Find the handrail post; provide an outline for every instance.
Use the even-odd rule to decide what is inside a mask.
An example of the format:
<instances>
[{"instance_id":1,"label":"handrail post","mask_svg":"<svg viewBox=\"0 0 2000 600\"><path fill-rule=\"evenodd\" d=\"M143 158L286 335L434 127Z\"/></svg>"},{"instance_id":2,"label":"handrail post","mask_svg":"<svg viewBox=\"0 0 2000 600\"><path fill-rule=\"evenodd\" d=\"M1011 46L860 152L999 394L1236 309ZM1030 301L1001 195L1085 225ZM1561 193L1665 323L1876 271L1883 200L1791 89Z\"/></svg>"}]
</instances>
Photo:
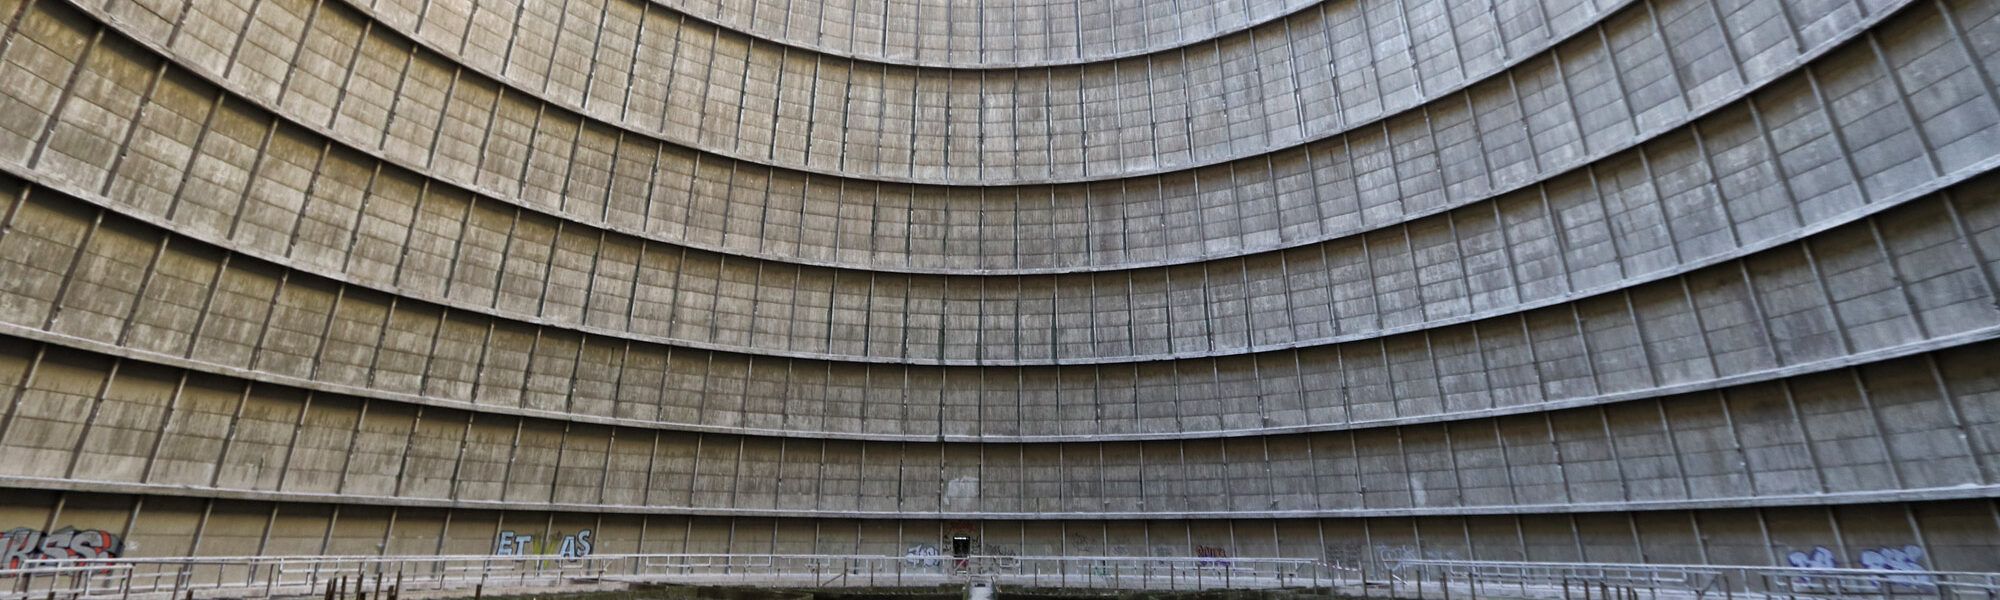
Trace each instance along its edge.
<instances>
[{"instance_id":1,"label":"handrail post","mask_svg":"<svg viewBox=\"0 0 2000 600\"><path fill-rule=\"evenodd\" d=\"M186 568L184 564L175 569L173 589L169 596L170 599L179 598L180 591L183 579L183 574Z\"/></svg>"},{"instance_id":2,"label":"handrail post","mask_svg":"<svg viewBox=\"0 0 2000 600\"><path fill-rule=\"evenodd\" d=\"M130 596L132 575L136 572L136 568L128 565L124 572L125 576L120 583L120 600L129 600Z\"/></svg>"}]
</instances>

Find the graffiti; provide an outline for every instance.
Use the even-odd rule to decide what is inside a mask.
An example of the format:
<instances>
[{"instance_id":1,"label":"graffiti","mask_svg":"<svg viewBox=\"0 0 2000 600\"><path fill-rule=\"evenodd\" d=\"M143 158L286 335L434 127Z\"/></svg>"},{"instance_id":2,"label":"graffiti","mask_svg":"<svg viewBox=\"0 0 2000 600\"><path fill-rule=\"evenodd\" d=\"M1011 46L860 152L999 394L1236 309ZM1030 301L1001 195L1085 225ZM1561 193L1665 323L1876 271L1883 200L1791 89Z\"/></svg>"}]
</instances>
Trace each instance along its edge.
<instances>
[{"instance_id":1,"label":"graffiti","mask_svg":"<svg viewBox=\"0 0 2000 600\"><path fill-rule=\"evenodd\" d=\"M907 549L905 562L909 565L923 567L939 567L942 563L939 550L936 546L926 544L918 544Z\"/></svg>"},{"instance_id":2,"label":"graffiti","mask_svg":"<svg viewBox=\"0 0 2000 600\"><path fill-rule=\"evenodd\" d=\"M1403 561L1426 559L1433 560L1464 560L1456 550L1431 550L1419 551L1415 546L1404 544L1375 544L1371 546L1357 543L1344 544L1329 544L1322 549L1327 561L1349 568L1379 568L1369 566L1372 562L1393 575L1398 574L1411 567Z\"/></svg>"},{"instance_id":3,"label":"graffiti","mask_svg":"<svg viewBox=\"0 0 2000 600\"><path fill-rule=\"evenodd\" d=\"M1905 545L1900 547L1880 547L1861 551L1857 557L1860 568L1887 571L1922 572L1927 570L1923 563L1927 553L1920 546ZM1815 546L1809 551L1797 550L1786 553L1786 561L1792 567L1810 569L1833 569L1841 567L1840 560L1835 552L1823 546ZM1914 573L1884 576L1883 580L1892 586L1902 586L1920 590L1934 590L1933 579L1928 575ZM1816 583L1813 577L1795 577L1794 582L1798 585L1810 585ZM1881 581L1864 582L1849 579L1853 584L1881 588Z\"/></svg>"},{"instance_id":4,"label":"graffiti","mask_svg":"<svg viewBox=\"0 0 2000 600\"><path fill-rule=\"evenodd\" d=\"M1862 551L1859 555L1859 561L1865 568L1894 571L1927 571L1921 562L1925 556L1925 551L1920 547L1913 545L1906 545L1900 548L1884 547ZM1893 575L1886 578L1891 585L1900 585L1922 590L1932 589L1932 580L1929 575Z\"/></svg>"},{"instance_id":5,"label":"graffiti","mask_svg":"<svg viewBox=\"0 0 2000 600\"><path fill-rule=\"evenodd\" d=\"M973 543L973 554L984 556L1007 557L1014 557L1019 554L1013 547L1003 544L987 543L983 543L975 539Z\"/></svg>"},{"instance_id":6,"label":"graffiti","mask_svg":"<svg viewBox=\"0 0 2000 600\"><path fill-rule=\"evenodd\" d=\"M494 554L512 556L536 554L547 554L547 543L535 544L537 538L531 535L519 534L509 530L500 532L496 542ZM592 530L584 529L572 535L565 535L558 532L555 537L561 540L554 553L561 557L575 559L590 556L593 552Z\"/></svg>"},{"instance_id":7,"label":"graffiti","mask_svg":"<svg viewBox=\"0 0 2000 600\"><path fill-rule=\"evenodd\" d=\"M1352 568L1357 567L1366 561L1367 555L1365 548L1357 544L1328 544L1323 549L1323 555L1325 560L1335 565Z\"/></svg>"},{"instance_id":8,"label":"graffiti","mask_svg":"<svg viewBox=\"0 0 2000 600\"><path fill-rule=\"evenodd\" d=\"M1018 551L1012 546L996 543L989 543L977 538L972 538L970 548L970 554L976 556L1011 558L1018 556Z\"/></svg>"},{"instance_id":9,"label":"graffiti","mask_svg":"<svg viewBox=\"0 0 2000 600\"><path fill-rule=\"evenodd\" d=\"M1787 555L1787 559L1791 566L1800 568L1829 569L1837 567L1837 559L1832 551L1822 546L1815 546L1810 553L1803 551L1792 551ZM1810 577L1797 577L1794 582L1799 585L1811 585L1815 581Z\"/></svg>"},{"instance_id":10,"label":"graffiti","mask_svg":"<svg viewBox=\"0 0 2000 600\"><path fill-rule=\"evenodd\" d=\"M985 543L975 537L972 542L972 555L993 557L992 565L1003 572L1016 572L1020 567L1017 550L1008 545L993 543Z\"/></svg>"},{"instance_id":11,"label":"graffiti","mask_svg":"<svg viewBox=\"0 0 2000 600\"><path fill-rule=\"evenodd\" d=\"M1390 573L1399 573L1407 567L1402 561L1423 558L1412 546L1406 545L1389 546L1377 544L1375 548L1375 553L1378 559Z\"/></svg>"},{"instance_id":12,"label":"graffiti","mask_svg":"<svg viewBox=\"0 0 2000 600\"><path fill-rule=\"evenodd\" d=\"M1198 564L1202 566L1226 566L1230 563L1226 559L1229 555L1225 548L1211 546L1199 545L1195 547L1195 553L1198 558L1209 559L1199 561Z\"/></svg>"},{"instance_id":13,"label":"graffiti","mask_svg":"<svg viewBox=\"0 0 2000 600\"><path fill-rule=\"evenodd\" d=\"M1067 537L1061 550L1064 555L1073 556L1099 556L1103 554L1097 542L1101 539L1078 532L1070 532Z\"/></svg>"},{"instance_id":14,"label":"graffiti","mask_svg":"<svg viewBox=\"0 0 2000 600\"><path fill-rule=\"evenodd\" d=\"M1447 550L1441 551L1437 550L1419 551L1414 547L1409 545L1388 545L1378 544L1374 546L1377 559L1392 573L1399 573L1411 566L1403 562L1413 560L1463 560L1457 551Z\"/></svg>"},{"instance_id":15,"label":"graffiti","mask_svg":"<svg viewBox=\"0 0 2000 600\"><path fill-rule=\"evenodd\" d=\"M532 543L536 540L535 536L516 534L513 530L500 531L493 554L506 556L525 555L538 552L538 548Z\"/></svg>"},{"instance_id":16,"label":"graffiti","mask_svg":"<svg viewBox=\"0 0 2000 600\"><path fill-rule=\"evenodd\" d=\"M116 535L100 530L78 530L73 527L66 527L53 532L44 532L22 527L0 533L0 568L15 569L23 567L25 562L39 560L118 558L124 549L122 542Z\"/></svg>"},{"instance_id":17,"label":"graffiti","mask_svg":"<svg viewBox=\"0 0 2000 600\"><path fill-rule=\"evenodd\" d=\"M581 530L576 534L562 537L563 541L559 547L559 555L568 558L581 558L591 555L593 550L591 538L593 533L590 529Z\"/></svg>"},{"instance_id":18,"label":"graffiti","mask_svg":"<svg viewBox=\"0 0 2000 600\"><path fill-rule=\"evenodd\" d=\"M953 553L952 567L960 572L973 568L997 570L1001 572L1012 572L1019 569L1018 551L1012 546L984 541L976 535L976 528L968 522L955 522L956 529L949 530L947 539L966 538L965 557L958 557ZM919 544L907 548L904 561L909 565L916 567L936 567L942 565L947 554L943 549L927 544ZM975 561L966 557L986 557L987 561Z\"/></svg>"},{"instance_id":19,"label":"graffiti","mask_svg":"<svg viewBox=\"0 0 2000 600\"><path fill-rule=\"evenodd\" d=\"M1802 568L1814 568L1823 569L1834 568L1838 565L1834 554L1826 547L1814 547L1810 554L1803 551L1794 551L1789 553L1787 557L1791 566Z\"/></svg>"}]
</instances>

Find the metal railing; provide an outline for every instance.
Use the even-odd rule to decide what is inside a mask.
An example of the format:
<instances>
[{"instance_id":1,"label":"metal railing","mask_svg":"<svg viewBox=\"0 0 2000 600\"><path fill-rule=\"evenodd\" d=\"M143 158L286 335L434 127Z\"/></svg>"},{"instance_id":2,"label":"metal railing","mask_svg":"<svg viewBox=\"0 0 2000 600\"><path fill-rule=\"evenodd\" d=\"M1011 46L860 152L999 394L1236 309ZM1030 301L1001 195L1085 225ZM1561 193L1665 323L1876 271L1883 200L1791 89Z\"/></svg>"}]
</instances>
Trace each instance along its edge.
<instances>
[{"instance_id":1,"label":"metal railing","mask_svg":"<svg viewBox=\"0 0 2000 600\"><path fill-rule=\"evenodd\" d=\"M1384 559L1360 566L1297 558L1075 556L754 554L601 554L579 557L551 555L297 556L25 560L0 572L0 600L167 600L317 596L357 600L399 600L403 596L465 596L529 590L582 590L633 583L664 583L785 587L924 587L984 581L1002 589L1055 588L1144 590L1297 589L1345 596L1452 600L1478 597L1560 600L1795 600L1802 598L1849 600L2000 600L2000 573L1695 565Z\"/></svg>"},{"instance_id":2,"label":"metal railing","mask_svg":"<svg viewBox=\"0 0 2000 600\"><path fill-rule=\"evenodd\" d=\"M1885 569L1816 568L1710 565L1475 561L1427 559L1386 560L1383 577L1369 580L1389 597L1446 598L1498 597L1579 600L1763 600L1817 598L1860 600L1926 599L1957 600L1993 600L2000 597L2000 573Z\"/></svg>"},{"instance_id":3,"label":"metal railing","mask_svg":"<svg viewBox=\"0 0 2000 600\"><path fill-rule=\"evenodd\" d=\"M637 580L700 583L761 582L765 584L790 585L803 582L813 586L925 586L956 583L977 579L1008 587L1041 587L1186 590L1231 588L1322 587L1335 583L1334 569L1316 559L1098 556L932 555L900 556L838 555L754 555L684 554L640 557Z\"/></svg>"},{"instance_id":4,"label":"metal railing","mask_svg":"<svg viewBox=\"0 0 2000 600\"><path fill-rule=\"evenodd\" d=\"M0 600L25 599L262 598L319 595L390 600L405 594L437 595L441 592L510 589L574 588L601 583L669 583L803 587L889 587L946 585L977 579L1011 587L1191 590L1231 588L1320 587L1336 585L1341 570L1313 559L1271 558L875 555L788 554L600 554L578 557L551 555L293 556L26 560L16 568L0 569Z\"/></svg>"}]
</instances>

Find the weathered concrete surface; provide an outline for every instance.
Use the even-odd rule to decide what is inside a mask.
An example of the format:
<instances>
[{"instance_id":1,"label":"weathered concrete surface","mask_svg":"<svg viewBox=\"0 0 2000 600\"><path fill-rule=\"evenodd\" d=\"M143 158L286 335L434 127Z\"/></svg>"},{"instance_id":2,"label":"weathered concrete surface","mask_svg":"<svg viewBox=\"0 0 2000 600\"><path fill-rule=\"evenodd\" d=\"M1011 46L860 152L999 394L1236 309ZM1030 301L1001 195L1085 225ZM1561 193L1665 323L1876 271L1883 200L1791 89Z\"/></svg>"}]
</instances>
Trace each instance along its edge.
<instances>
[{"instance_id":1,"label":"weathered concrete surface","mask_svg":"<svg viewBox=\"0 0 2000 600\"><path fill-rule=\"evenodd\" d=\"M1848 567L1867 549L1920 547L1926 569L2000 571L2000 373L1990 359L2000 328L2000 118L1994 0L1822 4L1800 1L1187 3L1181 16L1132 3L940 4L573 2L92 2L0 0L0 475L0 530L45 537L67 525L119 539L126 556L535 552L588 531L594 551L900 554L964 535L995 553L1325 557L1352 562L1411 556L1572 561L1786 564L1792 551L1822 548Z\"/></svg>"}]
</instances>

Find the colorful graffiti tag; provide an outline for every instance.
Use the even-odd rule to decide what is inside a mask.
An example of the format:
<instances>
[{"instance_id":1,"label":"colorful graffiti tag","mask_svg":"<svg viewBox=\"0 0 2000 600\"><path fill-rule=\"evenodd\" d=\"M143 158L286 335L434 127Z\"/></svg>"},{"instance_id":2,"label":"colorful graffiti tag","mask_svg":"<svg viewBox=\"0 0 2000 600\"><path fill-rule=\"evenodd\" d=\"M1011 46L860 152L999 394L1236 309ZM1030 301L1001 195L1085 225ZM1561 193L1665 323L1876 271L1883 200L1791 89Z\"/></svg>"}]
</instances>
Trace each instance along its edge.
<instances>
[{"instance_id":1,"label":"colorful graffiti tag","mask_svg":"<svg viewBox=\"0 0 2000 600\"><path fill-rule=\"evenodd\" d=\"M1900 548L1884 547L1861 551L1859 561L1865 568L1895 571L1909 571L1920 572L1928 570L1921 562L1925 557L1925 551L1920 546L1906 545ZM1891 585L1901 585L1921 590L1931 590L1933 581L1929 575L1921 574L1894 575L1887 578Z\"/></svg>"},{"instance_id":2,"label":"colorful graffiti tag","mask_svg":"<svg viewBox=\"0 0 2000 600\"><path fill-rule=\"evenodd\" d=\"M1819 569L1829 569L1837 567L1837 563L1834 553L1830 550L1822 546L1815 546L1810 553L1803 551L1792 551L1787 556L1787 560L1792 567ZM1797 585L1811 585L1815 583L1812 577L1798 577L1794 580Z\"/></svg>"},{"instance_id":3,"label":"colorful graffiti tag","mask_svg":"<svg viewBox=\"0 0 2000 600\"><path fill-rule=\"evenodd\" d=\"M1229 566L1228 558L1229 554L1225 548L1213 546L1199 545L1194 548L1196 556L1205 560L1197 561L1200 566Z\"/></svg>"},{"instance_id":4,"label":"colorful graffiti tag","mask_svg":"<svg viewBox=\"0 0 2000 600\"><path fill-rule=\"evenodd\" d=\"M0 568L14 569L21 568L29 561L42 560L115 558L122 556L123 544L118 536L102 530L79 530L69 526L49 533L19 526L0 535Z\"/></svg>"},{"instance_id":5,"label":"colorful graffiti tag","mask_svg":"<svg viewBox=\"0 0 2000 600\"><path fill-rule=\"evenodd\" d=\"M1906 545L1899 547L1879 547L1861 551L1858 555L1859 568L1915 573L1890 575L1884 577L1882 582L1865 582L1870 586L1879 588L1885 582L1892 586L1902 586L1920 590L1933 590L1934 581L1930 575L1921 572L1928 570L1922 563L1926 556L1924 549L1914 545ZM1811 569L1832 569L1842 567L1839 557L1831 550L1823 546L1814 546L1810 552L1801 550L1789 552L1785 557L1790 566ZM1794 577L1796 585L1812 585L1816 583L1814 577Z\"/></svg>"},{"instance_id":6,"label":"colorful graffiti tag","mask_svg":"<svg viewBox=\"0 0 2000 600\"><path fill-rule=\"evenodd\" d=\"M1802 568L1835 568L1837 565L1835 557L1832 551L1822 546L1815 546L1810 553L1803 551L1792 551L1786 556L1790 566Z\"/></svg>"}]
</instances>

